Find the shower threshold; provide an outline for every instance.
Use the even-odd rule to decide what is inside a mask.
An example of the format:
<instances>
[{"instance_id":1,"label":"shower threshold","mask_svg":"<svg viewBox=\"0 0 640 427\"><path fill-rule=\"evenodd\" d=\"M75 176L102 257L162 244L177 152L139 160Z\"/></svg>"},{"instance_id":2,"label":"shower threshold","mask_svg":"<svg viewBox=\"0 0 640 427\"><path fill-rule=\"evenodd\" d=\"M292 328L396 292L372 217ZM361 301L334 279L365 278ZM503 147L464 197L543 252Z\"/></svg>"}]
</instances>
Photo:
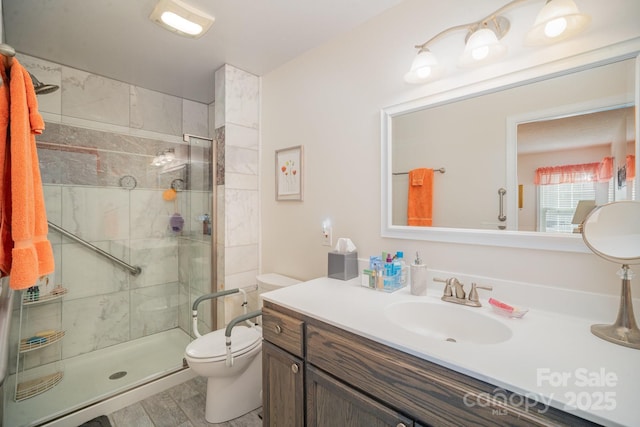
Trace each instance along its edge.
<instances>
[{"instance_id":1,"label":"shower threshold","mask_svg":"<svg viewBox=\"0 0 640 427\"><path fill-rule=\"evenodd\" d=\"M183 369L183 362L184 351L191 339L187 333L178 328L173 329L64 360L64 375L62 381L52 389L37 396L16 403L13 398L15 383L15 375L10 376L5 383L4 425L15 427L37 426L157 379L169 374Z\"/></svg>"}]
</instances>

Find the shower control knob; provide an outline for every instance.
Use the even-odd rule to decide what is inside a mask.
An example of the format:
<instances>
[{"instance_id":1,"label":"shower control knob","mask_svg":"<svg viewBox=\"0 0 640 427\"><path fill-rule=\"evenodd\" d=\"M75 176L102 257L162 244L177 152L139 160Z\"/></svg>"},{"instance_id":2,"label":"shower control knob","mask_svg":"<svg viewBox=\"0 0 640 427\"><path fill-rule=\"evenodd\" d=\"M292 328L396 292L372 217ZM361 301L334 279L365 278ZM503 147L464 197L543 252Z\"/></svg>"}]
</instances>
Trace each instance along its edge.
<instances>
[{"instance_id":1,"label":"shower control knob","mask_svg":"<svg viewBox=\"0 0 640 427\"><path fill-rule=\"evenodd\" d=\"M294 363L294 364L291 365L291 369L294 374L297 374L299 370L299 369L298 365Z\"/></svg>"},{"instance_id":2,"label":"shower control knob","mask_svg":"<svg viewBox=\"0 0 640 427\"><path fill-rule=\"evenodd\" d=\"M282 329L280 325L275 325L275 332L276 334L280 334L282 333Z\"/></svg>"}]
</instances>

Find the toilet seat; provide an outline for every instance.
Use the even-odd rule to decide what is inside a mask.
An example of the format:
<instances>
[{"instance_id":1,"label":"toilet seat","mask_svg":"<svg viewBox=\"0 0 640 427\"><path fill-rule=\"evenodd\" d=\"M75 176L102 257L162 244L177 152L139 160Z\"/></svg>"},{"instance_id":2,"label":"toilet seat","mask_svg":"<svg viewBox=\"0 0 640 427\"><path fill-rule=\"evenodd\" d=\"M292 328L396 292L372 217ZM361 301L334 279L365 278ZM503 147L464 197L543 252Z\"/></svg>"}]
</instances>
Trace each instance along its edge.
<instances>
[{"instance_id":1,"label":"toilet seat","mask_svg":"<svg viewBox=\"0 0 640 427\"><path fill-rule=\"evenodd\" d=\"M186 356L194 360L214 362L225 361L226 357L225 330L221 329L206 334L201 337L196 339L189 344L186 349ZM237 326L232 329L231 340L231 347L233 356L238 357L247 353L261 345L261 334L256 328L243 326Z\"/></svg>"}]
</instances>

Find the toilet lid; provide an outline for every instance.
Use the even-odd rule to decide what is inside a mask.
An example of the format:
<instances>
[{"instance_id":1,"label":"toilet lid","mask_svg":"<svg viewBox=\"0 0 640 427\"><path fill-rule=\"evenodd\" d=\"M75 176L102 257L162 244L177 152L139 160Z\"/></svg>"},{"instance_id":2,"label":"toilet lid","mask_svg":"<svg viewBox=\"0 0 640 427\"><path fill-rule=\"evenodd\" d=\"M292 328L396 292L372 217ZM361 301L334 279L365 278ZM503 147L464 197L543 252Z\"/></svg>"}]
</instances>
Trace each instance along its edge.
<instances>
[{"instance_id":1,"label":"toilet lid","mask_svg":"<svg viewBox=\"0 0 640 427\"><path fill-rule=\"evenodd\" d=\"M190 357L198 359L204 359L221 357L226 356L226 344L225 329L220 329L196 339L189 344L186 349L186 354ZM244 326L237 326L232 329L231 340L231 344L232 354L238 355L243 353L261 342L261 334L255 328L251 328Z\"/></svg>"}]
</instances>

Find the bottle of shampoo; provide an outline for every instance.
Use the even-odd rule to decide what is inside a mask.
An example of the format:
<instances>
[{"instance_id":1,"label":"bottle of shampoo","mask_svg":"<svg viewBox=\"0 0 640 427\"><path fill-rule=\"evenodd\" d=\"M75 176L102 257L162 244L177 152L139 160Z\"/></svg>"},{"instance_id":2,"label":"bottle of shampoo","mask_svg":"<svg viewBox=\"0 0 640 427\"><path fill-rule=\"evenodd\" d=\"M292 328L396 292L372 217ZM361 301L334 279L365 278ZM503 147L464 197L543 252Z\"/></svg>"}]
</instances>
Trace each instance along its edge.
<instances>
[{"instance_id":1,"label":"bottle of shampoo","mask_svg":"<svg viewBox=\"0 0 640 427\"><path fill-rule=\"evenodd\" d=\"M399 250L396 254L396 262L398 263L400 272L399 281L399 287L405 287L408 283L409 267L404 260L403 252Z\"/></svg>"}]
</instances>

